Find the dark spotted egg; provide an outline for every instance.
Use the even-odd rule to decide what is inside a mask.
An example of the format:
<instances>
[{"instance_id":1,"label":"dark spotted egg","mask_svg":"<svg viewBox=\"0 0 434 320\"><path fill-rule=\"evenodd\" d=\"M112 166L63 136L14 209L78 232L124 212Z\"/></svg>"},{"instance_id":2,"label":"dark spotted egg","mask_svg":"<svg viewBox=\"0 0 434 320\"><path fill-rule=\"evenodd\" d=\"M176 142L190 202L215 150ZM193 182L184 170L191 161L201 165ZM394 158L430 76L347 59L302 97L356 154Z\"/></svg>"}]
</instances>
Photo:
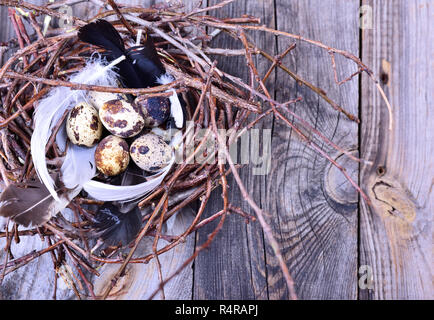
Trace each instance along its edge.
<instances>
[{"instance_id":1,"label":"dark spotted egg","mask_svg":"<svg viewBox=\"0 0 434 320\"><path fill-rule=\"evenodd\" d=\"M102 124L106 127L109 132L116 136L124 138L132 137L140 133L144 126L144 120L139 110L136 106L123 99L108 100L100 107L99 114Z\"/></svg>"},{"instance_id":2,"label":"dark spotted egg","mask_svg":"<svg viewBox=\"0 0 434 320\"><path fill-rule=\"evenodd\" d=\"M163 123L169 118L170 114L170 99L163 97L152 97L148 98L144 95L139 95L135 100L135 104L139 107L143 114L145 123L145 127L157 127Z\"/></svg>"},{"instance_id":3,"label":"dark spotted egg","mask_svg":"<svg viewBox=\"0 0 434 320\"><path fill-rule=\"evenodd\" d=\"M131 144L130 151L131 159L135 162L137 166L146 171L155 172L160 170L169 164L170 160L171 160L173 151L171 146L168 145L161 137L156 135L152 133L148 133L139 137Z\"/></svg>"},{"instance_id":4,"label":"dark spotted egg","mask_svg":"<svg viewBox=\"0 0 434 320\"><path fill-rule=\"evenodd\" d=\"M125 140L114 135L110 135L103 139L98 145L95 152L95 163L98 170L104 174L108 176L114 176L119 174L126 170L129 163L130 157L128 151L128 145Z\"/></svg>"},{"instance_id":5,"label":"dark spotted egg","mask_svg":"<svg viewBox=\"0 0 434 320\"><path fill-rule=\"evenodd\" d=\"M67 136L71 142L77 145L83 146L90 147L98 143L101 138L102 134L102 125L98 116L97 110L92 106L84 102L81 102L71 109L68 115L66 125Z\"/></svg>"}]
</instances>

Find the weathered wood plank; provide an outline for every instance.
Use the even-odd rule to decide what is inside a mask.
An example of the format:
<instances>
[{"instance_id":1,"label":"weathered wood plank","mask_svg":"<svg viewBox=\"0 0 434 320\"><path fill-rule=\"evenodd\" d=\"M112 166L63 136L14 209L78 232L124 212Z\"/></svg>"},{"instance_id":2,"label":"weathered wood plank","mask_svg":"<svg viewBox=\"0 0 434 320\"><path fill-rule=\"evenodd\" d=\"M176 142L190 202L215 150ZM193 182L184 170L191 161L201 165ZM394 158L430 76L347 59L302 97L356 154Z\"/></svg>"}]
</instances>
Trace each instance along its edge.
<instances>
[{"instance_id":1,"label":"weathered wood plank","mask_svg":"<svg viewBox=\"0 0 434 320\"><path fill-rule=\"evenodd\" d=\"M245 224L242 218L233 214L228 217L223 228L208 250L202 252L196 260L194 266L194 299L268 299L264 253L263 234L259 223ZM261 18L262 24L274 26L274 8L272 0L258 1L237 1L212 14L222 17L237 17L247 13ZM256 166L251 162L247 167L240 171L243 182L247 187L252 196L260 203L265 187L265 176L252 176L252 168ZM248 80L248 70L246 66L244 57L218 58L218 67L244 79ZM228 177L230 198L234 205L240 206L247 212L251 211L248 205L243 201L237 185L233 179ZM252 34L255 41L260 47L266 48L274 55L275 37L262 34ZM222 209L221 189L217 189L211 198L209 205L204 214L209 215ZM235 42L227 36L219 35L213 43L214 46L234 48ZM198 231L196 241L198 245L206 241L208 234L217 226L213 224ZM259 71L264 75L271 64L262 60L257 65ZM270 130L271 120L262 125ZM210 5L218 1L210 1ZM273 78L269 84L273 85ZM242 48L238 43L238 48ZM242 152L238 148L238 153Z\"/></svg>"},{"instance_id":2,"label":"weathered wood plank","mask_svg":"<svg viewBox=\"0 0 434 320\"><path fill-rule=\"evenodd\" d=\"M273 152L271 173L267 177L267 188L262 200L263 208L272 215L268 220L273 228L274 236L278 239L295 282L297 294L300 299L355 299L357 295L357 194L339 172L330 163L300 140L296 133L279 120L274 119L272 148ZM277 29L301 35L350 52L357 55L359 38L358 23L358 1L327 1L321 0L299 1L281 1L276 1ZM357 125L339 114L318 96L305 87L299 85L279 69L276 81L276 99L281 102L301 96L304 101L291 108L319 131L347 151L358 149ZM302 77L325 90L329 96L348 111L358 115L358 84L355 80L338 88L334 81L333 72L328 53L305 43L297 42L297 47L282 62ZM267 247L267 270L270 299L287 299L288 294L282 274L271 250ZM357 181L357 164L345 160L345 156L313 137L315 141L334 158L344 162L348 170ZM339 77L346 77L356 70L355 66L343 59L337 59ZM281 53L294 41L279 37L278 49Z\"/></svg>"},{"instance_id":3,"label":"weathered wood plank","mask_svg":"<svg viewBox=\"0 0 434 320\"><path fill-rule=\"evenodd\" d=\"M384 103L370 81L364 75L362 85L362 129L361 134L362 156L374 162L374 166L362 166L361 173L362 183L372 200L372 206L361 203L360 222L360 264L368 266L372 271L373 289L360 289L360 299L433 299L432 274L432 232L431 227L434 205L432 193L433 179L433 129L434 125L432 108L434 81L429 74L432 70L434 36L432 32L434 26L433 17L433 1L403 1L362 1L372 8L373 29L363 29L362 55L363 59L381 79L381 83L393 106L393 129L389 132L388 125L390 120Z\"/></svg>"},{"instance_id":4,"label":"weathered wood plank","mask_svg":"<svg viewBox=\"0 0 434 320\"><path fill-rule=\"evenodd\" d=\"M14 300L18 299L25 300L53 299L54 288L55 284L55 274L52 260L49 253L48 253L31 262L27 265L16 270L10 274L6 275L0 288L0 300ZM12 243L11 250L16 259L32 252L32 250L38 251L47 247L46 243L42 241L38 236L29 237L23 235L19 244ZM64 300L67 299L74 299L74 292L70 290L60 276L57 281L57 286L56 299ZM5 255L4 249L6 242L3 237L0 241L0 264L4 265Z\"/></svg>"}]
</instances>

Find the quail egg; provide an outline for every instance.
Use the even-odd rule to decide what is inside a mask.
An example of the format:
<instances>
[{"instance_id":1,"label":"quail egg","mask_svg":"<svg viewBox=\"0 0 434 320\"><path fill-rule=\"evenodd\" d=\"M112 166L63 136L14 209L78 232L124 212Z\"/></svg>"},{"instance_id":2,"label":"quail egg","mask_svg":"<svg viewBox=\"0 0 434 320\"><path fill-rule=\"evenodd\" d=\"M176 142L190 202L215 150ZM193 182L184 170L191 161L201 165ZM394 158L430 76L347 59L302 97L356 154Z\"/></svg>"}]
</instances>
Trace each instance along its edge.
<instances>
[{"instance_id":1,"label":"quail egg","mask_svg":"<svg viewBox=\"0 0 434 320\"><path fill-rule=\"evenodd\" d=\"M89 101L92 105L98 109L106 102L110 100L119 100L124 99L122 100L127 100L126 96L122 94L106 92L90 91L87 97Z\"/></svg>"},{"instance_id":2,"label":"quail egg","mask_svg":"<svg viewBox=\"0 0 434 320\"><path fill-rule=\"evenodd\" d=\"M148 98L144 95L139 95L135 100L136 105L140 108L144 117L145 127L156 127L160 125L166 121L170 115L170 99L163 97L152 97Z\"/></svg>"},{"instance_id":3,"label":"quail egg","mask_svg":"<svg viewBox=\"0 0 434 320\"><path fill-rule=\"evenodd\" d=\"M95 163L98 170L102 173L108 176L114 176L119 174L123 172L127 167L129 163L130 157L128 151L128 145L124 139L111 135L106 137L100 142L96 148L95 155Z\"/></svg>"},{"instance_id":4,"label":"quail egg","mask_svg":"<svg viewBox=\"0 0 434 320\"><path fill-rule=\"evenodd\" d=\"M167 144L161 137L156 135L152 133L148 133L139 137L131 144L130 151L131 158L135 162L137 166L146 171L155 172L165 167L170 161L172 157L172 147Z\"/></svg>"},{"instance_id":5,"label":"quail egg","mask_svg":"<svg viewBox=\"0 0 434 320\"><path fill-rule=\"evenodd\" d=\"M84 102L81 102L71 109L69 113L67 118L66 127L67 135L71 142L77 145L83 146L90 147L96 144L101 139L102 133L102 125L99 119L97 110L92 106Z\"/></svg>"},{"instance_id":6,"label":"quail egg","mask_svg":"<svg viewBox=\"0 0 434 320\"><path fill-rule=\"evenodd\" d=\"M101 121L108 131L114 135L119 137L126 138L132 137L140 133L144 126L144 120L138 108L134 105L125 100L121 99L122 100L110 100L105 102L99 109L99 114Z\"/></svg>"}]
</instances>

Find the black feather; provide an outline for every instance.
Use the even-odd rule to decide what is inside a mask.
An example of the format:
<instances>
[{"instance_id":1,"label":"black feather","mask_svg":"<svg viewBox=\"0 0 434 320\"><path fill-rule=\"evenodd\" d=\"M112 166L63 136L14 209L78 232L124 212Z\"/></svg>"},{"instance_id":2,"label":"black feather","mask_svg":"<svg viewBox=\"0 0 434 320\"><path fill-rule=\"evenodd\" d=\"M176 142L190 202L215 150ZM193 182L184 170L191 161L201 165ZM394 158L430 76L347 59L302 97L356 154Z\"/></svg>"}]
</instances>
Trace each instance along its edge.
<instances>
[{"instance_id":1,"label":"black feather","mask_svg":"<svg viewBox=\"0 0 434 320\"><path fill-rule=\"evenodd\" d=\"M124 213L120 212L119 208L111 203L106 203L99 208L95 217L96 222L94 224L96 231L95 236L102 240L105 246L126 246L136 237L140 230L142 224L141 217L141 213L138 207L136 205L131 211Z\"/></svg>"},{"instance_id":2,"label":"black feather","mask_svg":"<svg viewBox=\"0 0 434 320\"><path fill-rule=\"evenodd\" d=\"M106 57L111 61L124 55L126 59L116 65L117 71L119 75L119 79L124 87L133 88L144 88L157 86L161 84L165 84L171 77L160 77L166 74L164 67L159 58L151 37L145 34L144 45L132 47L126 50L121 37L115 28L108 22L104 20L98 20L98 21L90 23L80 28L78 35L81 40L104 48L107 52ZM180 118L172 120L174 126L180 128L184 126L186 117L185 112L185 104L180 96L178 96L182 109L183 115L180 114L178 103L174 108L171 104L171 113ZM180 120L181 116L183 117L181 122Z\"/></svg>"},{"instance_id":3,"label":"black feather","mask_svg":"<svg viewBox=\"0 0 434 320\"><path fill-rule=\"evenodd\" d=\"M127 57L131 60L137 71L142 77L143 82L146 87L150 87L160 85L157 81L158 78L166 72L158 56L152 41L150 41L148 36L144 46L133 47L127 50Z\"/></svg>"},{"instance_id":4,"label":"black feather","mask_svg":"<svg viewBox=\"0 0 434 320\"><path fill-rule=\"evenodd\" d=\"M123 41L116 29L110 23L105 20L98 20L88 24L80 28L78 32L78 36L81 41L89 43L103 48L109 52L111 59L115 59L126 53Z\"/></svg>"},{"instance_id":5,"label":"black feather","mask_svg":"<svg viewBox=\"0 0 434 320\"><path fill-rule=\"evenodd\" d=\"M143 46L137 46L126 50L122 39L117 30L107 21L101 19L94 22L90 23L80 28L78 35L79 39L83 41L100 47L106 50L105 55L110 62L125 54L126 59L118 64L117 67L120 80L125 87L132 88L144 88L159 85L155 80L165 72L164 68L159 58L154 45L150 37L146 37L145 42Z\"/></svg>"},{"instance_id":6,"label":"black feather","mask_svg":"<svg viewBox=\"0 0 434 320\"><path fill-rule=\"evenodd\" d=\"M141 78L137 73L132 62L128 59L122 38L114 27L109 22L101 19L88 24L80 28L78 32L78 36L80 40L100 47L106 50L104 55L110 62L125 54L126 59L117 64L116 68L118 69L119 79L124 86L134 88L143 87L144 84Z\"/></svg>"}]
</instances>

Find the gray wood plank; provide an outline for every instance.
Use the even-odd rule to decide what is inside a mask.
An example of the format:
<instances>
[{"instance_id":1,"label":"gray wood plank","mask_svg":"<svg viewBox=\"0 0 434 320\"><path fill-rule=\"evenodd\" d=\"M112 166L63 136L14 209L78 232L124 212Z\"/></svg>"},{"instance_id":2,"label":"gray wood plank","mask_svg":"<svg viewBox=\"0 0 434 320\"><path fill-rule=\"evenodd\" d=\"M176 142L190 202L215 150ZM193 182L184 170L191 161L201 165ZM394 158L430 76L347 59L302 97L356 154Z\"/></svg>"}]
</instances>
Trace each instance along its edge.
<instances>
[{"instance_id":1,"label":"gray wood plank","mask_svg":"<svg viewBox=\"0 0 434 320\"><path fill-rule=\"evenodd\" d=\"M241 217L233 214L226 219L224 227L211 245L209 249L199 255L194 264L194 299L268 299L263 236L262 230L258 222L246 225ZM274 8L272 0L260 1L239 1L212 13L222 17L237 17L247 13L261 18L261 23L274 27ZM239 171L243 181L253 197L261 204L265 186L265 176L252 176L252 170L255 166L251 164ZM218 67L244 79L249 79L244 57L218 58ZM228 180L230 185L230 199L234 205L242 207L246 212L254 213L244 201L234 180L230 176ZM259 34L251 34L258 45L263 48L267 48L274 55L275 37ZM221 189L217 189L211 197L209 206L204 214L209 215L222 209ZM201 244L206 240L209 233L215 228L216 224L212 224L202 229L197 232L197 244ZM234 48L236 44L230 38L220 35L214 42L214 46ZM261 59L257 65L260 73L264 74L271 64ZM271 129L271 119L260 126ZM237 48L242 48L238 43ZM272 77L270 84L274 82Z\"/></svg>"},{"instance_id":2,"label":"gray wood plank","mask_svg":"<svg viewBox=\"0 0 434 320\"><path fill-rule=\"evenodd\" d=\"M272 171L268 176L266 192L263 196L263 208L271 214L269 220L272 225L274 234L281 246L290 271L295 280L297 294L300 299L355 299L357 295L357 193L330 163L300 140L295 133L279 120L275 119L272 144L273 152ZM321 0L299 1L281 1L276 1L277 29L301 35L350 52L357 55L359 38L358 23L358 1L327 1ZM276 82L276 97L279 102L301 96L304 101L291 108L323 134L347 151L358 150L358 126L340 114L307 88L299 85L279 69ZM348 111L358 115L358 82L354 80L338 88L334 81L330 57L327 52L298 41L297 48L282 62L302 77L325 90L329 96ZM267 246L267 270L270 299L287 299L288 294L282 274L271 250ZM357 180L357 165L347 160L340 153L313 137L316 142L334 158L344 162L349 172ZM339 77L347 76L355 71L355 67L343 59L337 59ZM294 41L283 38L278 39L278 51L283 51Z\"/></svg>"},{"instance_id":3,"label":"gray wood plank","mask_svg":"<svg viewBox=\"0 0 434 320\"><path fill-rule=\"evenodd\" d=\"M29 264L5 276L4 280L0 288L0 300L38 300L53 299L55 274L52 260L49 254L45 254L29 263ZM11 250L16 259L29 253L33 250L37 251L46 248L46 244L37 236L29 237L23 235L19 244L12 243ZM57 286L56 299L64 300L67 299L74 299L74 292L70 290L60 276L57 282ZM5 260L5 253L3 249L6 243L5 238L0 238L0 264L3 264Z\"/></svg>"},{"instance_id":4,"label":"gray wood plank","mask_svg":"<svg viewBox=\"0 0 434 320\"><path fill-rule=\"evenodd\" d=\"M360 288L360 299L433 299L432 272L432 232L431 228L434 205L432 193L433 179L433 137L434 127L432 107L434 82L431 75L434 37L432 31L434 27L433 16L433 1L386 1L362 1L372 7L373 29L363 29L362 58L381 79L381 83L393 106L393 130L388 130L389 119L385 104L371 82L364 75L362 85L362 129L361 134L362 156L374 162L374 166L362 166L361 173L362 183L372 200L372 206L361 203L360 222L360 264L368 266L372 271L373 289Z\"/></svg>"}]
</instances>

